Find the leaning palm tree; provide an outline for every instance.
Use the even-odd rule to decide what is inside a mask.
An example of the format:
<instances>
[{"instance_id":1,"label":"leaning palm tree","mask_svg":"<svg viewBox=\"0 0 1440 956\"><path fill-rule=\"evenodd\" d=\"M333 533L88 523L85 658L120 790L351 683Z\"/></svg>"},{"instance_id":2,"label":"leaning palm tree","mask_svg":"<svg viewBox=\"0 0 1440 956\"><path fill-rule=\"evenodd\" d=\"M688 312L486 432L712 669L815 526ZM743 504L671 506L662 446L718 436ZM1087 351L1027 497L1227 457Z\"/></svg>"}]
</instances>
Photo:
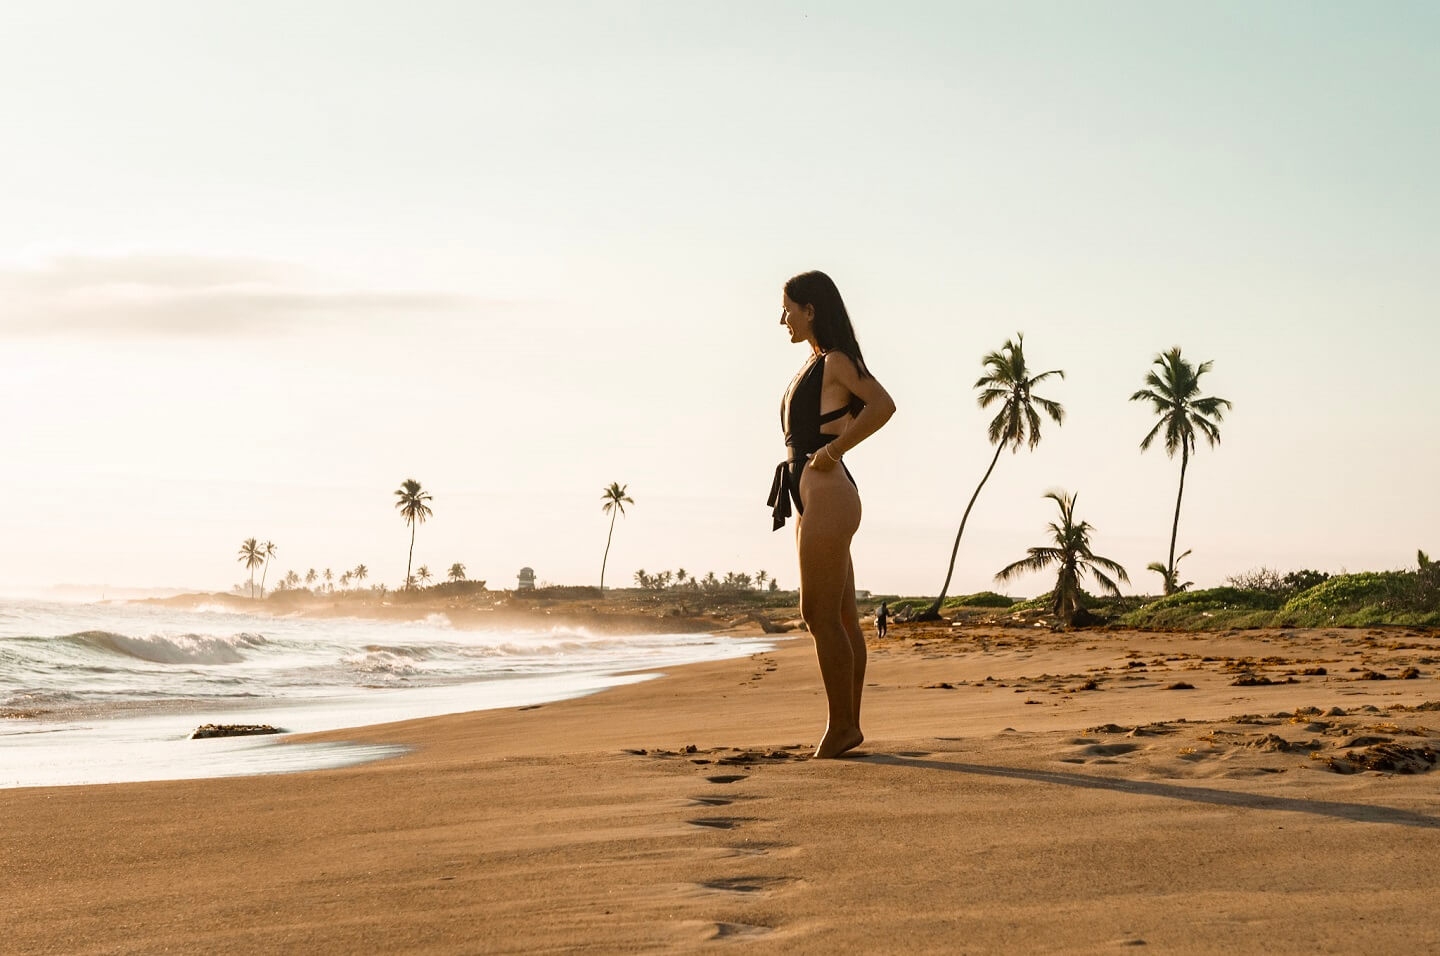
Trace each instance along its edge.
<instances>
[{"instance_id":1,"label":"leaning palm tree","mask_svg":"<svg viewBox=\"0 0 1440 956\"><path fill-rule=\"evenodd\" d=\"M452 582L457 582L466 580L466 569L463 563L457 562L452 564L448 572L448 576Z\"/></svg>"},{"instance_id":2,"label":"leaning palm tree","mask_svg":"<svg viewBox=\"0 0 1440 956\"><path fill-rule=\"evenodd\" d=\"M1010 564L997 573L996 580L1004 583L1023 573L1042 571L1051 567L1058 567L1058 576L1052 595L1052 611L1068 626L1072 624L1080 605L1080 578L1085 572L1091 574L1102 589L1118 598L1120 592L1114 580L1104 572L1109 572L1122 582L1130 583L1124 568L1113 560L1095 555L1090 548L1090 533L1095 529L1087 522L1075 522L1074 505L1077 497L1058 491L1050 491L1044 496L1055 501L1060 510L1060 522L1048 524L1054 545L1028 548L1028 557Z\"/></svg>"},{"instance_id":3,"label":"leaning palm tree","mask_svg":"<svg viewBox=\"0 0 1440 956\"><path fill-rule=\"evenodd\" d=\"M415 576L422 585L427 584L431 579L432 575L428 569L428 565L422 565L415 571Z\"/></svg>"},{"instance_id":4,"label":"leaning palm tree","mask_svg":"<svg viewBox=\"0 0 1440 956\"><path fill-rule=\"evenodd\" d=\"M244 541L240 550L238 560L243 563L249 572L250 577L249 581L250 597L254 599L254 588L253 569L264 562L263 550L255 538L249 538Z\"/></svg>"},{"instance_id":5,"label":"leaning palm tree","mask_svg":"<svg viewBox=\"0 0 1440 956\"><path fill-rule=\"evenodd\" d=\"M411 565L416 526L432 515L432 510L427 503L432 499L430 495L422 490L419 482L413 479L406 479L394 493L397 498L395 505L400 510L402 517L412 530L412 536L407 564L406 580L408 589L411 585Z\"/></svg>"},{"instance_id":6,"label":"leaning palm tree","mask_svg":"<svg viewBox=\"0 0 1440 956\"><path fill-rule=\"evenodd\" d=\"M918 620L936 620L949 588L959 547L968 518L981 490L993 471L1003 450L1008 447L1016 454L1024 444L1032 450L1039 445L1041 419L1034 407L1038 405L1058 426L1063 423L1065 413L1061 404L1033 395L1033 387L1053 375L1064 379L1065 371L1057 369L1031 376L1023 351L1023 334L1018 332L1013 340L1007 340L1001 348L984 356L981 364L989 371L976 381L973 387L981 390L976 402L983 410L998 402L1002 403L998 414L989 424L988 439L997 448L991 462L965 509L953 547L946 578L938 596Z\"/></svg>"},{"instance_id":7,"label":"leaning palm tree","mask_svg":"<svg viewBox=\"0 0 1440 956\"><path fill-rule=\"evenodd\" d=\"M1174 592L1178 574L1175 553L1180 509L1188 460L1196 445L1196 430L1203 432L1212 447L1220 442L1219 425L1231 403L1225 399L1201 396L1199 392L1199 377L1212 369L1213 361L1206 361L1195 367L1183 359L1178 346L1154 357L1153 364L1160 368L1147 373L1145 383L1148 387L1137 391L1130 397L1130 401L1149 401L1160 419L1139 444L1142 452L1148 449L1158 434L1164 429L1166 454L1172 459L1177 449L1181 451L1182 462L1169 550L1164 573L1167 595Z\"/></svg>"},{"instance_id":8,"label":"leaning palm tree","mask_svg":"<svg viewBox=\"0 0 1440 956\"><path fill-rule=\"evenodd\" d=\"M602 562L602 570L600 578L600 589L603 595L603 585L605 570L608 558L616 515L624 515L624 504L634 504L633 500L626 494L629 485L621 485L617 482L612 482L602 493L603 504L602 511L612 515L605 553Z\"/></svg>"},{"instance_id":9,"label":"leaning palm tree","mask_svg":"<svg viewBox=\"0 0 1440 956\"><path fill-rule=\"evenodd\" d=\"M275 557L278 553L278 547L272 542L267 541L260 546L262 555L264 556L264 566L262 569L262 579L260 591L260 597L263 599L265 591L265 580L268 573L268 565L271 558Z\"/></svg>"}]
</instances>

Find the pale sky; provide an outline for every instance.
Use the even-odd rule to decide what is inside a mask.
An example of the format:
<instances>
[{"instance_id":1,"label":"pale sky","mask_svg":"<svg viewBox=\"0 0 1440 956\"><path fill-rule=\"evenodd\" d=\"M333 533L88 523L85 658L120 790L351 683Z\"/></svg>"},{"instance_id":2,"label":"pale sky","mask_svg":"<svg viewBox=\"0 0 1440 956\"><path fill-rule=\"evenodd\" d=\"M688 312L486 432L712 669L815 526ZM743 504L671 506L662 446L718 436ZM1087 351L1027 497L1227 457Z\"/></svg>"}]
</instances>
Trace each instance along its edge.
<instances>
[{"instance_id":1,"label":"pale sky","mask_svg":"<svg viewBox=\"0 0 1440 956\"><path fill-rule=\"evenodd\" d=\"M1047 422L1039 451L1004 455L969 522L951 594L993 588L992 574L1043 540L1051 487L1077 492L1097 552L1126 564L1138 591L1159 589L1145 563L1165 558L1179 462L1138 448L1152 414L1129 401L1155 353L1177 344L1192 361L1214 360L1203 391L1235 402L1216 450L1203 445L1189 472L1179 534L1184 576L1205 587L1253 567L1397 568L1440 546L1434 357L1439 346L1440 7L1427 3L677 3L47 2L0 7L0 397L6 441L0 591L65 583L226 588L244 576L234 554L251 535L279 544L278 571L370 566L373 580L401 583L409 538L391 493L408 476L434 494L434 519L420 528L414 559L440 573L456 560L497 588L529 564L543 582L595 583L608 528L599 493L611 480L627 484L636 504L617 524L606 583L628 584L635 569L768 570L787 588L798 581L790 529L772 534L764 499L782 448L779 395L806 356L777 323L783 280L816 267L837 279L868 361L900 409L888 427L847 455L866 509L854 550L859 588L912 594L938 590L960 515L991 454L972 388L982 355L1023 330L1031 366L1068 373L1041 393L1067 406L1063 428ZM1007 590L1039 594L1050 581L1031 577Z\"/></svg>"}]
</instances>

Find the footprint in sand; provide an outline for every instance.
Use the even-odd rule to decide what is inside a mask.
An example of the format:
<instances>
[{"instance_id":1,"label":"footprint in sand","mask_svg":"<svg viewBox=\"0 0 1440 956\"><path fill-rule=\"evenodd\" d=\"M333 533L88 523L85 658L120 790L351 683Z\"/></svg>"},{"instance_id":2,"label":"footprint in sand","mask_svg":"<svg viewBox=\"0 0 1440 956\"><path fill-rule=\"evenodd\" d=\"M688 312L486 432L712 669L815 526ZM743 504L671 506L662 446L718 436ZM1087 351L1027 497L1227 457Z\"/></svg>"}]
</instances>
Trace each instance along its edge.
<instances>
[{"instance_id":1,"label":"footprint in sand","mask_svg":"<svg viewBox=\"0 0 1440 956\"><path fill-rule=\"evenodd\" d=\"M797 882L794 877L747 875L713 879L693 884L698 891L716 893L748 895L765 895Z\"/></svg>"},{"instance_id":2,"label":"footprint in sand","mask_svg":"<svg viewBox=\"0 0 1440 956\"><path fill-rule=\"evenodd\" d=\"M709 929L705 936L707 940L739 941L756 938L773 932L772 928L761 925L727 922L716 922L709 925Z\"/></svg>"},{"instance_id":3,"label":"footprint in sand","mask_svg":"<svg viewBox=\"0 0 1440 956\"><path fill-rule=\"evenodd\" d=\"M706 818L694 819L686 821L690 825L704 828L730 830L739 827L745 822L742 818L724 817L716 817L714 818Z\"/></svg>"}]
</instances>

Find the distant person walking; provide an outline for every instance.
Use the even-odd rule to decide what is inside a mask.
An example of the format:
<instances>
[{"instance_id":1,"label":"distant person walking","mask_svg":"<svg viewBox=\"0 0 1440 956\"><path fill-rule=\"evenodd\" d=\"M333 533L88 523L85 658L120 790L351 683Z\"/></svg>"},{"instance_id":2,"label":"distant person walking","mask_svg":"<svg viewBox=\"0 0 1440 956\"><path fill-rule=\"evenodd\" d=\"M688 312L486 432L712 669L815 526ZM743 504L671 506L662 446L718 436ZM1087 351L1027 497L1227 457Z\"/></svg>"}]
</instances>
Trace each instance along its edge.
<instances>
[{"instance_id":1,"label":"distant person walking","mask_svg":"<svg viewBox=\"0 0 1440 956\"><path fill-rule=\"evenodd\" d=\"M887 603L883 601L876 612L875 619L877 637L882 639L886 638L888 619L888 610Z\"/></svg>"},{"instance_id":2,"label":"distant person walking","mask_svg":"<svg viewBox=\"0 0 1440 956\"><path fill-rule=\"evenodd\" d=\"M788 455L776 468L768 501L777 531L790 515L793 500L800 573L800 611L814 641L827 699L828 724L814 755L820 758L839 757L864 741L859 721L866 665L866 648L857 610L850 544L862 516L857 486L841 457L884 425L895 412L895 405L863 360L846 307L834 282L824 273L812 271L792 277L783 287L781 322L789 331L791 343L807 343L811 356L786 389L780 409Z\"/></svg>"}]
</instances>

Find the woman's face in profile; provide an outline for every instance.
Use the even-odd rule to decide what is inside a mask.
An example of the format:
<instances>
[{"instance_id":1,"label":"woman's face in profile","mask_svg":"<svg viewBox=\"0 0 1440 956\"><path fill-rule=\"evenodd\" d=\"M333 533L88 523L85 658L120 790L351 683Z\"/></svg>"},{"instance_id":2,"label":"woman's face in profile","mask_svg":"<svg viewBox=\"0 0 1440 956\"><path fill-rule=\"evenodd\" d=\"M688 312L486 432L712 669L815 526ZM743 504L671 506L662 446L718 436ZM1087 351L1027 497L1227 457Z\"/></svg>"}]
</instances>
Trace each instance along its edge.
<instances>
[{"instance_id":1,"label":"woman's face in profile","mask_svg":"<svg viewBox=\"0 0 1440 956\"><path fill-rule=\"evenodd\" d=\"M792 344L805 341L810 337L813 325L813 308L796 304L788 296L782 295L782 305L781 324L785 325L790 332Z\"/></svg>"}]
</instances>

